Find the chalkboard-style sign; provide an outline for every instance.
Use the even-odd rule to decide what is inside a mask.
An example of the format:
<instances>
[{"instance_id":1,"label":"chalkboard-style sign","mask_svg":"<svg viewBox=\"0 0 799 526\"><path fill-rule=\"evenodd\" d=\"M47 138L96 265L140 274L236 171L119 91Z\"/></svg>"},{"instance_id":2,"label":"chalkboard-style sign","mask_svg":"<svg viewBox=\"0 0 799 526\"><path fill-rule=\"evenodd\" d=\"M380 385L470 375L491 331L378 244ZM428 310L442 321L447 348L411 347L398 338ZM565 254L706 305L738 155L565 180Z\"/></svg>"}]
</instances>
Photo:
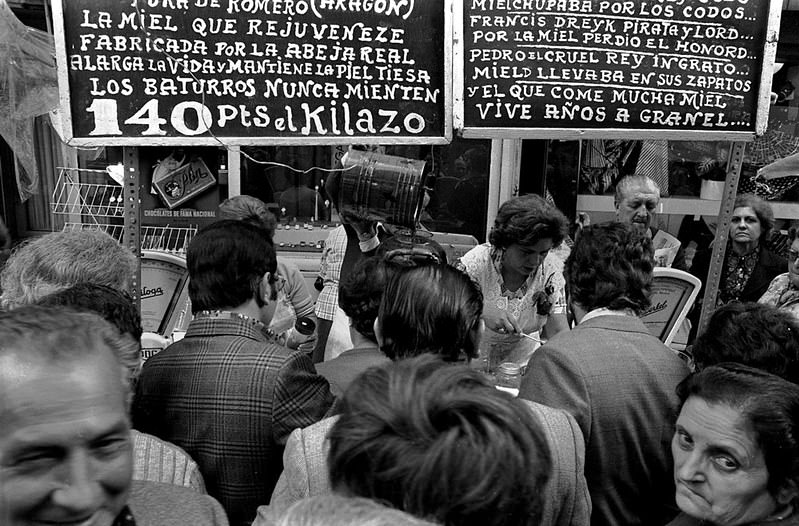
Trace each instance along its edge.
<instances>
[{"instance_id":1,"label":"chalkboard-style sign","mask_svg":"<svg viewBox=\"0 0 799 526\"><path fill-rule=\"evenodd\" d=\"M451 139L451 77L452 1L395 0L54 0L53 11L65 137L74 145L264 144L443 143Z\"/></svg>"},{"instance_id":2,"label":"chalkboard-style sign","mask_svg":"<svg viewBox=\"0 0 799 526\"><path fill-rule=\"evenodd\" d=\"M455 126L463 129L465 137L502 137L577 138L581 137L678 138L703 136L708 139L748 140L765 131L781 1L755 0L465 0L455 8L456 39L461 43L453 60L456 65Z\"/></svg>"}]
</instances>

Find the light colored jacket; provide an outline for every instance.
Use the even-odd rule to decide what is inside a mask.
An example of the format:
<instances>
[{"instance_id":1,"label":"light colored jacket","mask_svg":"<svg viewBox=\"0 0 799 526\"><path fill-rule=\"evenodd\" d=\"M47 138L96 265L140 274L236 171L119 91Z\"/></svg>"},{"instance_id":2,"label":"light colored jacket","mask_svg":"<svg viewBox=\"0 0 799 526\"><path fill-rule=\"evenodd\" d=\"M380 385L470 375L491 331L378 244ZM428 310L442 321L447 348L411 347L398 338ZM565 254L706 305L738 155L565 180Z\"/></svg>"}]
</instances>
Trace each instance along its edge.
<instances>
[{"instance_id":1,"label":"light colored jacket","mask_svg":"<svg viewBox=\"0 0 799 526\"><path fill-rule=\"evenodd\" d=\"M585 447L583 437L574 418L564 410L556 409L532 402L525 401L541 423L552 454L553 474L547 486L541 522L541 526L587 526L590 522L591 504L584 474ZM289 437L284 454L284 469L273 492L270 504L258 507L258 514L253 526L271 526L294 502L306 497L332 493L328 476L327 461L328 444L326 437L338 417L331 417L302 429L296 429Z\"/></svg>"}]
</instances>

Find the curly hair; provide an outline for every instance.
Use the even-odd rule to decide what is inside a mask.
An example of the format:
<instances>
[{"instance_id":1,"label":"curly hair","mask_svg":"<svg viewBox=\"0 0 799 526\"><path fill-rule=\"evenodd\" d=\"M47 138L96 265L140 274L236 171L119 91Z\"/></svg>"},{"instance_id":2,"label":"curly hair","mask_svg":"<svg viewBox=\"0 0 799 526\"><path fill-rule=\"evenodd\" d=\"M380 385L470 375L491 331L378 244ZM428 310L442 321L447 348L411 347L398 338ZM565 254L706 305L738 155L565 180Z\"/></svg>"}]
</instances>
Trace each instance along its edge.
<instances>
[{"instance_id":1,"label":"curly hair","mask_svg":"<svg viewBox=\"0 0 799 526\"><path fill-rule=\"evenodd\" d=\"M609 222L584 228L565 263L564 274L570 298L587 311L602 307L616 310L631 309L638 315L649 306L654 267L653 250L651 239L643 233L636 232L630 225L614 222Z\"/></svg>"},{"instance_id":2,"label":"curly hair","mask_svg":"<svg viewBox=\"0 0 799 526\"><path fill-rule=\"evenodd\" d=\"M460 365L449 365L429 354L367 370L351 384L343 399L341 414L328 435L330 445L328 464L332 487L337 493L370 498L423 518L451 526L468 525L538 525L542 504L542 491L551 474L552 463L544 432L525 402L497 389L479 372Z\"/></svg>"},{"instance_id":3,"label":"curly hair","mask_svg":"<svg viewBox=\"0 0 799 526\"><path fill-rule=\"evenodd\" d=\"M375 256L363 260L358 263L351 274L340 283L338 301L341 308L350 319L353 327L361 334L376 343L377 342L374 331L374 322L377 317L380 305L388 279L391 273L391 267L387 266L381 258Z\"/></svg>"},{"instance_id":4,"label":"curly hair","mask_svg":"<svg viewBox=\"0 0 799 526\"><path fill-rule=\"evenodd\" d=\"M219 205L219 219L240 220L250 223L265 229L268 233L270 239L274 238L274 234L277 224L277 220L274 214L269 211L265 203L259 199L255 197L247 195L239 195L227 199Z\"/></svg>"},{"instance_id":5,"label":"curly hair","mask_svg":"<svg viewBox=\"0 0 799 526\"><path fill-rule=\"evenodd\" d=\"M478 285L464 272L446 265L429 264L399 270L389 278L379 309L378 322L382 338L381 350L392 360L428 353L438 354L446 360L457 361L463 352L469 359L477 356L479 343L479 329L481 321L483 297Z\"/></svg>"},{"instance_id":6,"label":"curly hair","mask_svg":"<svg viewBox=\"0 0 799 526\"><path fill-rule=\"evenodd\" d=\"M694 362L699 369L723 362L737 362L769 372L799 385L799 324L791 314L771 306L755 303L736 303L727 304L717 309L712 315L704 332L697 337L692 348Z\"/></svg>"},{"instance_id":7,"label":"curly hair","mask_svg":"<svg viewBox=\"0 0 799 526\"><path fill-rule=\"evenodd\" d=\"M86 230L53 232L19 246L12 254L0 275L3 308L9 309L32 303L46 295L68 288L79 283L92 283L108 286L118 290L127 290L137 267L137 259L132 251L123 246L112 237L101 230L88 229Z\"/></svg>"},{"instance_id":8,"label":"curly hair","mask_svg":"<svg viewBox=\"0 0 799 526\"><path fill-rule=\"evenodd\" d=\"M489 242L497 248L507 248L514 244L525 246L531 246L543 239L551 239L554 247L558 247L567 234L568 223L566 218L560 210L537 195L531 194L513 198L503 203L500 207L489 235Z\"/></svg>"},{"instance_id":9,"label":"curly hair","mask_svg":"<svg viewBox=\"0 0 799 526\"><path fill-rule=\"evenodd\" d=\"M677 393L683 405L691 397L696 397L710 404L721 404L735 409L740 412L744 421L754 433L758 444L763 453L768 474L768 488L773 497L783 488L799 485L799 386L762 370L736 363L724 362L707 368L686 378L677 386Z\"/></svg>"},{"instance_id":10,"label":"curly hair","mask_svg":"<svg viewBox=\"0 0 799 526\"><path fill-rule=\"evenodd\" d=\"M772 207L768 202L753 194L741 194L736 197L733 209L747 207L752 209L760 222L761 230L761 239L764 240L768 239L771 232L775 225L775 218Z\"/></svg>"}]
</instances>

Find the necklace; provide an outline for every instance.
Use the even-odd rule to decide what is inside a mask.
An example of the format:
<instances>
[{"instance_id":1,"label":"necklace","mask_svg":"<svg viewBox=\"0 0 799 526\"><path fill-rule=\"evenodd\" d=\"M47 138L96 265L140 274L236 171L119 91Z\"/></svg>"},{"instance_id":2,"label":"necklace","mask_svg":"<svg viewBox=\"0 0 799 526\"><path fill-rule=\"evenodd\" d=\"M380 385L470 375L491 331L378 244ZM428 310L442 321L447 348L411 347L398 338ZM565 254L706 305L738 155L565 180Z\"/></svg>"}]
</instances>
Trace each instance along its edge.
<instances>
[{"instance_id":1,"label":"necklace","mask_svg":"<svg viewBox=\"0 0 799 526\"><path fill-rule=\"evenodd\" d=\"M199 312L195 316L195 318L200 319L237 319L249 322L253 325L261 327L265 327L262 321L255 318L237 312L217 310L204 310Z\"/></svg>"}]
</instances>

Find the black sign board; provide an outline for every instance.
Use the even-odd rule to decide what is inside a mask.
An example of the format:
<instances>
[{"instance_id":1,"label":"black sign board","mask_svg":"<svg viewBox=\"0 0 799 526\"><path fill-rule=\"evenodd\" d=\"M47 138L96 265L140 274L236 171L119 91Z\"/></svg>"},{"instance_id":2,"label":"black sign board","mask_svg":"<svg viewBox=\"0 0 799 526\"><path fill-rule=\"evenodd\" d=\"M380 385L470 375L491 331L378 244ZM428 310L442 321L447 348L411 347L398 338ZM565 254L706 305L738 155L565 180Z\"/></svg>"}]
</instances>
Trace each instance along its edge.
<instances>
[{"instance_id":1,"label":"black sign board","mask_svg":"<svg viewBox=\"0 0 799 526\"><path fill-rule=\"evenodd\" d=\"M706 138L743 140L765 131L781 1L759 0L465 0L456 20L464 42L455 63L463 66L463 79L456 79L456 127L464 128L464 136L500 137L505 136L554 138L600 137L675 138L703 134Z\"/></svg>"},{"instance_id":2,"label":"black sign board","mask_svg":"<svg viewBox=\"0 0 799 526\"><path fill-rule=\"evenodd\" d=\"M451 14L450 1L402 0L356 1L320 0L55 0L53 8L65 134L71 144L86 145L250 144L277 143L291 144L380 143L442 143L451 137Z\"/></svg>"}]
</instances>

